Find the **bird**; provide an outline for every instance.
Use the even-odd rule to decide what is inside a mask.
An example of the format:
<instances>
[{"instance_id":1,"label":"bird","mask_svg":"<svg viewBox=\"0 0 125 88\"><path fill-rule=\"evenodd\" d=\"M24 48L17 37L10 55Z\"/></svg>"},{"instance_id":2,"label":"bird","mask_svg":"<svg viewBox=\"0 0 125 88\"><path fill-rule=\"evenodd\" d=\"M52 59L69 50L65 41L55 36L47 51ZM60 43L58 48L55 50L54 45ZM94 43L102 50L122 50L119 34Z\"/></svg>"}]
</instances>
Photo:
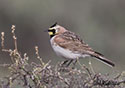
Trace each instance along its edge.
<instances>
[{"instance_id":1,"label":"bird","mask_svg":"<svg viewBox=\"0 0 125 88\"><path fill-rule=\"evenodd\" d=\"M116 66L115 65L112 61L104 57L104 55L94 50L86 43L78 36L80 35L75 34L75 33L68 30L62 26L58 25L57 22L55 23L47 29L47 31L50 37L50 42L53 49L57 55L65 59L63 63L62 62L63 66L65 63L68 67L73 61L76 63L78 59L82 57L82 58L89 57L93 57L102 62L112 67Z\"/></svg>"}]
</instances>

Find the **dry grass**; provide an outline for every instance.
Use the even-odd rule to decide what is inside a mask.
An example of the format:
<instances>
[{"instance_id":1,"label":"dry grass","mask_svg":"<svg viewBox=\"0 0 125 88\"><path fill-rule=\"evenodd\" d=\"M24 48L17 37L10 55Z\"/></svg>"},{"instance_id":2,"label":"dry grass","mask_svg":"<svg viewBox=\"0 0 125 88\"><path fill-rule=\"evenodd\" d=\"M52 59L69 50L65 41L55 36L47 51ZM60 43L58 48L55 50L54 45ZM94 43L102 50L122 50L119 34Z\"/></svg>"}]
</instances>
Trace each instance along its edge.
<instances>
[{"instance_id":1,"label":"dry grass","mask_svg":"<svg viewBox=\"0 0 125 88\"><path fill-rule=\"evenodd\" d=\"M109 75L103 75L99 73L95 73L93 69L92 68L91 63L88 64L90 64L90 68L87 67L83 65L78 62L81 68L80 69L76 68L72 69L72 67L62 67L59 63L54 66L55 65L50 65L51 61L48 61L48 63L44 63L42 59L39 54L38 46L35 46L36 56L36 60L37 58L40 62L40 64L34 62L30 63L28 62L29 58L26 53L22 56L21 55L18 50L17 45L17 39L15 33L15 27L13 24L12 27L11 26L13 36L12 37L14 41L14 47L16 47L12 50L13 49L6 49L4 46L4 41L5 43L4 37L5 35L3 31L1 34L1 38L2 42L1 43L2 51L6 52L4 53L9 53L12 63L10 64L3 64L0 66L6 67L10 70L10 74L7 76L3 78L1 78L1 87L4 88L17 88L17 85L19 86L18 88L124 88L125 86L125 80L123 75L121 74L120 74L113 78L109 78Z\"/></svg>"}]
</instances>

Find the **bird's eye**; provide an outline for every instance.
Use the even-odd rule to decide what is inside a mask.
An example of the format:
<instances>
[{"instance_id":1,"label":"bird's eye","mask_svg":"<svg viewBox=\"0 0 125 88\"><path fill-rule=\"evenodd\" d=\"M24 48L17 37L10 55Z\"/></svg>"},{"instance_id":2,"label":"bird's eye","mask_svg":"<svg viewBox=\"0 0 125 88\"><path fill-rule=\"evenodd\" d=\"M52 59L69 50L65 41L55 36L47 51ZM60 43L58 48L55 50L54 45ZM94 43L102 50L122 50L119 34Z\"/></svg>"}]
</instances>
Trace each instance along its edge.
<instances>
[{"instance_id":1,"label":"bird's eye","mask_svg":"<svg viewBox=\"0 0 125 88\"><path fill-rule=\"evenodd\" d=\"M56 30L54 29L52 31L54 35L56 32Z\"/></svg>"},{"instance_id":2,"label":"bird's eye","mask_svg":"<svg viewBox=\"0 0 125 88\"><path fill-rule=\"evenodd\" d=\"M56 34L56 30L54 29L49 29L48 31L49 35L55 35Z\"/></svg>"}]
</instances>

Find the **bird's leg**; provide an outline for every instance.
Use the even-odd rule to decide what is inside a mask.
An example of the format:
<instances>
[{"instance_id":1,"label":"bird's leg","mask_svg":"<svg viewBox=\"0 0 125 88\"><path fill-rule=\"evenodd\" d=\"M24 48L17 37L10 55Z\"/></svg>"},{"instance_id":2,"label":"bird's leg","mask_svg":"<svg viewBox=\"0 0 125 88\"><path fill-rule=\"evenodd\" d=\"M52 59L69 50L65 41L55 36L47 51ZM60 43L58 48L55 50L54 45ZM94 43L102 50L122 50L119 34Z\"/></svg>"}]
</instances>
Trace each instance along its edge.
<instances>
[{"instance_id":1,"label":"bird's leg","mask_svg":"<svg viewBox=\"0 0 125 88\"><path fill-rule=\"evenodd\" d=\"M61 62L61 66L63 66L70 60L66 60L64 61L63 62L62 64Z\"/></svg>"},{"instance_id":2,"label":"bird's leg","mask_svg":"<svg viewBox=\"0 0 125 88\"><path fill-rule=\"evenodd\" d=\"M67 67L72 63L73 59L72 58L66 66Z\"/></svg>"},{"instance_id":3,"label":"bird's leg","mask_svg":"<svg viewBox=\"0 0 125 88\"><path fill-rule=\"evenodd\" d=\"M78 60L78 58L73 61L73 65L72 69L74 69L76 64Z\"/></svg>"}]
</instances>

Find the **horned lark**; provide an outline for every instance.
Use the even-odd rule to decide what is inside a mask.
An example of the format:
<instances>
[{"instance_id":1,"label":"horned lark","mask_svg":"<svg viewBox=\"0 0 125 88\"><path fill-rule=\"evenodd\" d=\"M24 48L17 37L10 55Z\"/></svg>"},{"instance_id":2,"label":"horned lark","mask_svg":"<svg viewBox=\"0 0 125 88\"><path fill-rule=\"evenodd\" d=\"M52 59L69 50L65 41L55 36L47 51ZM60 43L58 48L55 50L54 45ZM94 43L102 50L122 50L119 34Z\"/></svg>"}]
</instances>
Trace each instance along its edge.
<instances>
[{"instance_id":1,"label":"horned lark","mask_svg":"<svg viewBox=\"0 0 125 88\"><path fill-rule=\"evenodd\" d=\"M99 60L112 67L116 66L115 65L114 63L106 58L101 54L100 53L95 51L90 47L81 39L80 38L79 36L72 32L67 30L63 27L59 25L56 23L53 25L47 30L50 37L50 42L53 49L56 53L57 55L62 57L66 59L63 64L69 63L66 65L69 65L72 61L76 60L81 57L94 57L98 60Z\"/></svg>"}]
</instances>

